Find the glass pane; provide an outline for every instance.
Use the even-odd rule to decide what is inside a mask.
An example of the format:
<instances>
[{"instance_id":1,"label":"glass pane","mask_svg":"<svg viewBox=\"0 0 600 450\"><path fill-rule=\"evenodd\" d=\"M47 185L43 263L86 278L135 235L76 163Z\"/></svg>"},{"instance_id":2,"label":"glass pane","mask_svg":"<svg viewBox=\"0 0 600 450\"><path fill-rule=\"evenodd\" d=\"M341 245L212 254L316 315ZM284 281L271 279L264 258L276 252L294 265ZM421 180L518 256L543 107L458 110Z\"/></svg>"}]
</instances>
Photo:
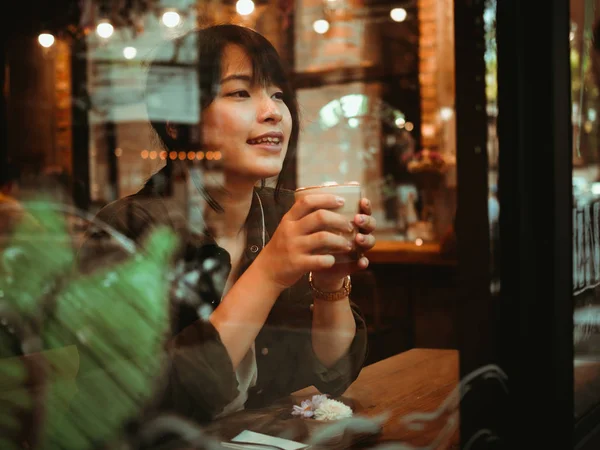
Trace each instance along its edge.
<instances>
[{"instance_id":1,"label":"glass pane","mask_svg":"<svg viewBox=\"0 0 600 450\"><path fill-rule=\"evenodd\" d=\"M500 275L498 270L500 245L499 224L500 207L498 197L498 168L499 146L497 131L498 106L497 101L497 62L496 39L496 6L497 0L487 0L485 4L484 15L485 36L486 48L485 54L486 70L486 88L488 124L488 188L489 192L488 207L488 213L490 230L491 280L490 292L497 295L500 291Z\"/></svg>"},{"instance_id":2,"label":"glass pane","mask_svg":"<svg viewBox=\"0 0 600 450\"><path fill-rule=\"evenodd\" d=\"M598 175L600 129L597 116L600 106L598 84L599 52L595 38L598 32L598 2L587 0L571 0L571 29L570 33L571 53L573 144L573 289L575 307L574 324L575 359L574 364L575 392L575 419L580 418L600 401L600 292L598 288L600 281L600 238L598 234L600 223L600 187Z\"/></svg>"},{"instance_id":3,"label":"glass pane","mask_svg":"<svg viewBox=\"0 0 600 450\"><path fill-rule=\"evenodd\" d=\"M12 409L0 412L0 423L15 433L0 433L0 448L12 448L3 439L25 429L49 448L67 443L79 449L142 442L147 449L168 445L196 448L205 440L255 440L247 430L314 444L322 428L333 427L331 446L376 445L392 440L414 448L448 448L458 444L458 332L456 324L456 147L454 5L452 0L397 2L374 0L85 0L22 3L8 34L2 78L8 151L0 154L0 379L15 390L0 389L0 403L9 402ZM494 51L488 48L490 159L496 161ZM49 413L39 426L37 402L25 385L29 381L49 387L39 396ZM316 193L315 185L345 198L344 210L332 196L296 201L296 195ZM351 433L341 436L338 420L350 412L354 414ZM485 15L489 44L493 46L493 3ZM33 369L40 353L49 364L42 380ZM495 168L492 164L489 186L495 186ZM491 227L497 214L490 199Z\"/></svg>"}]
</instances>

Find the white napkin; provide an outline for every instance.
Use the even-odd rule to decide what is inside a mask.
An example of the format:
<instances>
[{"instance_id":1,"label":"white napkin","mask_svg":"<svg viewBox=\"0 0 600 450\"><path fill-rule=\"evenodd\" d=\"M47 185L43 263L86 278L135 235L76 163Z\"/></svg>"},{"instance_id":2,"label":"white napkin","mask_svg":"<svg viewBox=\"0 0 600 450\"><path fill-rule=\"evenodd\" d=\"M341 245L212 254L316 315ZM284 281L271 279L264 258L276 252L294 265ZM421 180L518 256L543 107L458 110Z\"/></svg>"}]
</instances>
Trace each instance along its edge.
<instances>
[{"instance_id":1,"label":"white napkin","mask_svg":"<svg viewBox=\"0 0 600 450\"><path fill-rule=\"evenodd\" d=\"M261 448L257 445L245 445L240 443L243 442L264 445L266 450L269 446L274 446L270 449L275 450L275 447L285 450L291 450L306 449L310 446L295 441L271 436L247 430L245 430L236 436L229 442L224 442L220 443L226 448L241 449L250 449L257 450Z\"/></svg>"}]
</instances>

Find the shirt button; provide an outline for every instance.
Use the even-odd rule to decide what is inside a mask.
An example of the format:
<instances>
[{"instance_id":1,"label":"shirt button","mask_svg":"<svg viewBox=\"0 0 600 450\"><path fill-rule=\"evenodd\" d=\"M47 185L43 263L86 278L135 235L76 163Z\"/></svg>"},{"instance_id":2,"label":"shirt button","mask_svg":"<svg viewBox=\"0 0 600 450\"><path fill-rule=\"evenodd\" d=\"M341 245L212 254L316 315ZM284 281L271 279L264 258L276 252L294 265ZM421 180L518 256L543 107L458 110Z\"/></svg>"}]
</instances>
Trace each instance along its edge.
<instances>
[{"instance_id":1,"label":"shirt button","mask_svg":"<svg viewBox=\"0 0 600 450\"><path fill-rule=\"evenodd\" d=\"M263 356L267 356L269 352L269 349L265 347L266 348L262 348L261 353Z\"/></svg>"},{"instance_id":2,"label":"shirt button","mask_svg":"<svg viewBox=\"0 0 600 450\"><path fill-rule=\"evenodd\" d=\"M254 253L258 252L259 248L257 245L254 245L250 246L250 250L253 254Z\"/></svg>"}]
</instances>

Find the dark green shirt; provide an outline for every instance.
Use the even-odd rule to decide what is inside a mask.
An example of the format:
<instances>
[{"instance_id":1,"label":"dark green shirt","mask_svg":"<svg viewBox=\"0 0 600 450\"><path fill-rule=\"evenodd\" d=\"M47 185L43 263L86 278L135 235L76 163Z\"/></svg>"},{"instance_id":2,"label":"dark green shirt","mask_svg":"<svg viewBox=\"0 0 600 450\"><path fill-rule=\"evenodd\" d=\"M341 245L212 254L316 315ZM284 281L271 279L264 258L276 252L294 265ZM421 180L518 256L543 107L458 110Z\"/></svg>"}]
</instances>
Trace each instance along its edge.
<instances>
[{"instance_id":1,"label":"dark green shirt","mask_svg":"<svg viewBox=\"0 0 600 450\"><path fill-rule=\"evenodd\" d=\"M298 283L283 292L276 302L255 341L258 376L257 384L248 391L247 408L262 407L303 387L314 385L322 392L336 396L342 394L357 377L366 357L367 337L365 322L357 306L351 303L355 318L357 331L348 353L333 368L327 368L319 362L312 349L311 337L312 317L311 307L312 297L306 275ZM182 308L178 305L173 314L173 337L168 346L169 361L168 380L162 394L161 409L178 413L202 422L212 419L238 395L236 376L230 358L216 330L209 321L200 319L195 313L195 308ZM206 233L195 233L189 230L183 213L166 199L146 188L136 194L116 201L106 206L98 213L97 218L138 242L154 225L167 224L182 238L178 258L189 257L190 253L217 255L223 266L225 280L231 268L229 254ZM282 190L276 201L273 188L256 189L264 209L267 242L294 201L293 192ZM262 250L262 221L260 205L255 195L247 221L247 240L240 267L240 276ZM87 259L92 261L93 246L84 245L83 251L88 252ZM222 286L217 286L217 297L222 293Z\"/></svg>"}]
</instances>

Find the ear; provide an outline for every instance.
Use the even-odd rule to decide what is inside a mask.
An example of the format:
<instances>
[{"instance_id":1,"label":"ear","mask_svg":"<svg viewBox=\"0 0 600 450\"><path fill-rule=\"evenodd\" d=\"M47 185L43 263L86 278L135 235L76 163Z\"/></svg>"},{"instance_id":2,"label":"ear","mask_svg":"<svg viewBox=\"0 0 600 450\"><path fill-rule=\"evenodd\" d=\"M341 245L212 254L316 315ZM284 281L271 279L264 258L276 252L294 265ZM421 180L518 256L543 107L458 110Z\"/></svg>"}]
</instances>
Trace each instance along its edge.
<instances>
[{"instance_id":1,"label":"ear","mask_svg":"<svg viewBox=\"0 0 600 450\"><path fill-rule=\"evenodd\" d=\"M175 125L171 122L167 121L166 126L166 131L169 136L173 139L176 140L178 137L178 129L176 125Z\"/></svg>"}]
</instances>

